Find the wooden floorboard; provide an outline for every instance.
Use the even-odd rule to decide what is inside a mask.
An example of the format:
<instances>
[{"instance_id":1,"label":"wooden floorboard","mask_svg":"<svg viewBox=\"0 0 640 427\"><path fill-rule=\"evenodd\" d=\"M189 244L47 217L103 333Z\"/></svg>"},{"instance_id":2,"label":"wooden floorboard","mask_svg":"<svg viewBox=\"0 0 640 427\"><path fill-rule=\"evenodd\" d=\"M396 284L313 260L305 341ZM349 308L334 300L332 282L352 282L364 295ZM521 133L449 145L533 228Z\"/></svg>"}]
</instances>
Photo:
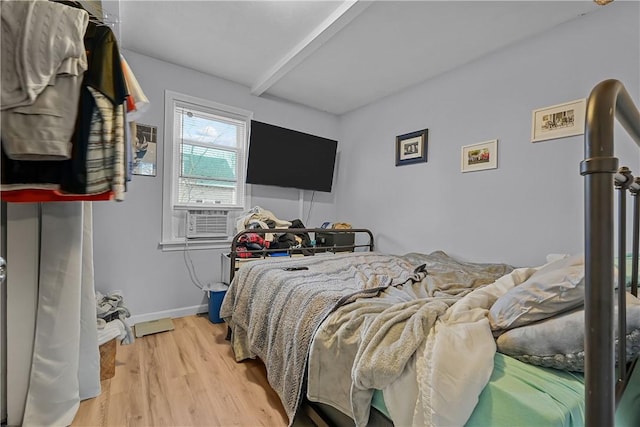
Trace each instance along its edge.
<instances>
[{"instance_id":1,"label":"wooden floorboard","mask_svg":"<svg viewBox=\"0 0 640 427\"><path fill-rule=\"evenodd\" d=\"M102 381L102 393L98 397L82 401L72 426L83 426L246 426L288 426L287 417L278 397L268 383L264 366L260 361L251 360L239 363L235 362L230 344L226 339L226 324L212 324L206 316L190 316L173 320L176 329L138 338L131 345L118 345L116 355L116 372L113 378ZM312 425L305 416L300 416L293 425L302 427Z\"/></svg>"}]
</instances>

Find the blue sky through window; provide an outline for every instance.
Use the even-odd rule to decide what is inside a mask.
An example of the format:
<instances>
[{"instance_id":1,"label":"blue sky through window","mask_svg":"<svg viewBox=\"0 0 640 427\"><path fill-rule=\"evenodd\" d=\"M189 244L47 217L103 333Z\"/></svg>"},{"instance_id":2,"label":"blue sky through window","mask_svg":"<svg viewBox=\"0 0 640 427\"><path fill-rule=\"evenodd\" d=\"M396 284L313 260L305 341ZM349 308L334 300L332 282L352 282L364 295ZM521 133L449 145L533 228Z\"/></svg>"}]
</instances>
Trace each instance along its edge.
<instances>
[{"instance_id":1,"label":"blue sky through window","mask_svg":"<svg viewBox=\"0 0 640 427\"><path fill-rule=\"evenodd\" d=\"M183 119L183 139L203 143L209 143L229 147L237 147L237 126L233 124L196 116L195 115L186 113L182 115Z\"/></svg>"}]
</instances>

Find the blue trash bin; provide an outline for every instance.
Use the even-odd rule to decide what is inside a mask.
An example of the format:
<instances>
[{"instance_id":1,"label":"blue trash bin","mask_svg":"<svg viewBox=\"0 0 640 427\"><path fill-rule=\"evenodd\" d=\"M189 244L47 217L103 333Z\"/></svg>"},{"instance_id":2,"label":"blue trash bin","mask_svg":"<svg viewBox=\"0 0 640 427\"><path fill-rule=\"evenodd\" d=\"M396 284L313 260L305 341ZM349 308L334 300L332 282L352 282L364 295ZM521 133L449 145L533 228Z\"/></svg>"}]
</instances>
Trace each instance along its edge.
<instances>
[{"instance_id":1,"label":"blue trash bin","mask_svg":"<svg viewBox=\"0 0 640 427\"><path fill-rule=\"evenodd\" d=\"M209 299L209 320L213 323L221 323L224 321L220 316L220 309L228 288L227 284L221 283L216 284L212 285L211 289L208 289Z\"/></svg>"}]
</instances>

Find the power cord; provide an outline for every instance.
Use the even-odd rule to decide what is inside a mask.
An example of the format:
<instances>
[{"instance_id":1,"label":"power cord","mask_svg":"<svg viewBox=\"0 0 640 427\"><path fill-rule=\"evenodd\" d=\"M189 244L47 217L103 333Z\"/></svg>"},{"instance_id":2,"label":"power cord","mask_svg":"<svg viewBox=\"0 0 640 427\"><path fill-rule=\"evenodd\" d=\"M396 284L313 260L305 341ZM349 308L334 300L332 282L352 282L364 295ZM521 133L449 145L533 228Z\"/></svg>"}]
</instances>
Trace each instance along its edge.
<instances>
[{"instance_id":1,"label":"power cord","mask_svg":"<svg viewBox=\"0 0 640 427\"><path fill-rule=\"evenodd\" d=\"M309 227L309 220L313 202L315 194L315 190L314 192L313 190L312 195L310 202L310 206L309 208L307 217L305 222L304 223L306 227Z\"/></svg>"},{"instance_id":2,"label":"power cord","mask_svg":"<svg viewBox=\"0 0 640 427\"><path fill-rule=\"evenodd\" d=\"M204 287L198 277L196 271L194 264L189 252L188 240L185 236L185 249L183 252L183 257L190 279L194 285L202 291Z\"/></svg>"}]
</instances>

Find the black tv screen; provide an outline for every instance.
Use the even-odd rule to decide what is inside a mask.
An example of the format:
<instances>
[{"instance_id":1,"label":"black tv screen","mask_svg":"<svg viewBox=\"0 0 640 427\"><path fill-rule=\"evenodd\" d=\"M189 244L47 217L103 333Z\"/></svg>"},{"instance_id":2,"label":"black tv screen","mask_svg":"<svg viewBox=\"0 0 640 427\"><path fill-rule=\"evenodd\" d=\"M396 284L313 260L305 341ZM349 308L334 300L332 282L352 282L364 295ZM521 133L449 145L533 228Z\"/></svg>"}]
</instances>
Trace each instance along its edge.
<instances>
[{"instance_id":1,"label":"black tv screen","mask_svg":"<svg viewBox=\"0 0 640 427\"><path fill-rule=\"evenodd\" d=\"M327 192L331 192L337 147L337 141L252 120L251 125L246 182L252 184L269 185Z\"/></svg>"}]
</instances>

